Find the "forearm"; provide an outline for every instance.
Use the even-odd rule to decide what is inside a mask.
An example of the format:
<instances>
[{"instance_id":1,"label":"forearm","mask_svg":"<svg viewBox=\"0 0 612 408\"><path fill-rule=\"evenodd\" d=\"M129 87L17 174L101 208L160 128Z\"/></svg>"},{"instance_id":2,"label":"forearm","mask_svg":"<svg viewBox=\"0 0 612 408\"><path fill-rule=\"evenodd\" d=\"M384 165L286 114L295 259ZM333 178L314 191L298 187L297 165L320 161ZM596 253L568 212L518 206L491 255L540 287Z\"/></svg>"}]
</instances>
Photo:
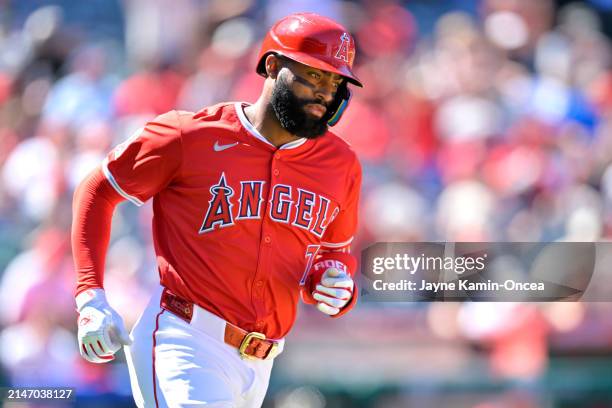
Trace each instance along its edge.
<instances>
[{"instance_id":1,"label":"forearm","mask_svg":"<svg viewBox=\"0 0 612 408\"><path fill-rule=\"evenodd\" d=\"M103 288L103 279L106 254L110 238L112 217L115 208L118 203L124 200L113 188L104 176L100 167L87 176L76 189L73 200L72 239L72 249L75 268L77 275L77 283L76 294L90 288Z\"/></svg>"}]
</instances>

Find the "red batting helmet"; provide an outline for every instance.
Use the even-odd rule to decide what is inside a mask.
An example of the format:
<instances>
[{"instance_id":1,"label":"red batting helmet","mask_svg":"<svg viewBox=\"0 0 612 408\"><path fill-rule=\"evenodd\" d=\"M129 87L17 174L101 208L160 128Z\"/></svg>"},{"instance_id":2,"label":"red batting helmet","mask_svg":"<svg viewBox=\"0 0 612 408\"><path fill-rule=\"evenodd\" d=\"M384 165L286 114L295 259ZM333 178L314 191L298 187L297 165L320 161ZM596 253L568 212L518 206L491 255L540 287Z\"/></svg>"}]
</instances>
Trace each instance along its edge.
<instances>
[{"instance_id":1,"label":"red batting helmet","mask_svg":"<svg viewBox=\"0 0 612 408\"><path fill-rule=\"evenodd\" d=\"M266 76L265 65L265 57L271 53L277 53L308 66L325 71L336 73L345 77L350 82L362 87L362 84L352 71L353 62L355 55L355 44L353 38L343 26L331 19L314 13L296 13L283 18L274 25L267 34L260 50L257 71L260 75Z\"/></svg>"}]
</instances>

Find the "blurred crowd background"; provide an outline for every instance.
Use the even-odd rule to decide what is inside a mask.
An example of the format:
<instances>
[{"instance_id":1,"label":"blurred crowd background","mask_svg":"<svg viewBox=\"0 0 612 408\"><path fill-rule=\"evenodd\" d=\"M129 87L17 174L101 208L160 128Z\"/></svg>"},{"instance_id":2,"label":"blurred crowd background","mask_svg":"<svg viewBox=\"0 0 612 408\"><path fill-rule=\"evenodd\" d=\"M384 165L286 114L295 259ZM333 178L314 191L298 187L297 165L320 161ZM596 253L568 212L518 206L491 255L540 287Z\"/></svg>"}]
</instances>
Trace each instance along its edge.
<instances>
[{"instance_id":1,"label":"blurred crowd background","mask_svg":"<svg viewBox=\"0 0 612 408\"><path fill-rule=\"evenodd\" d=\"M0 0L0 385L76 386L79 406L133 406L124 356L107 365L88 364L78 356L73 295L75 283L69 240L72 194L80 179L101 161L108 150L156 115L172 109L198 110L203 106L229 100L255 101L264 80L253 72L261 38L275 20L293 11L315 11L343 22L357 36L357 73L367 87L356 91L350 107L335 131L352 144L360 157L364 171L359 235L353 252L377 241L607 241L612 234L612 1L492 0L361 0L87 0ZM362 302L352 313L333 323L312 308L303 308L285 352L277 362L265 407L478 407L612 407L612 305L608 303L490 304L378 304ZM157 280L150 231L151 204L139 209L123 203L115 215L105 281L110 300L131 328Z\"/></svg>"}]
</instances>

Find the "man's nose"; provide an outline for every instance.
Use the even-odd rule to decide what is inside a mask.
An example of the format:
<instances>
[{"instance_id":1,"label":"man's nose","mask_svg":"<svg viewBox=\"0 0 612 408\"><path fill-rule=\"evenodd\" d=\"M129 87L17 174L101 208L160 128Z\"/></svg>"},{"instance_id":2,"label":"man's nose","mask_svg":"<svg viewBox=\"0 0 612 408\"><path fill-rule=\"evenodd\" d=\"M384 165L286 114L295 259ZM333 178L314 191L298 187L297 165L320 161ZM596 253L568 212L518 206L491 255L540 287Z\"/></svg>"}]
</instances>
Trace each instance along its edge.
<instances>
[{"instance_id":1,"label":"man's nose","mask_svg":"<svg viewBox=\"0 0 612 408\"><path fill-rule=\"evenodd\" d=\"M322 81L322 82L315 92L315 96L323 101L328 105L331 103L334 97L336 90L332 80Z\"/></svg>"}]
</instances>

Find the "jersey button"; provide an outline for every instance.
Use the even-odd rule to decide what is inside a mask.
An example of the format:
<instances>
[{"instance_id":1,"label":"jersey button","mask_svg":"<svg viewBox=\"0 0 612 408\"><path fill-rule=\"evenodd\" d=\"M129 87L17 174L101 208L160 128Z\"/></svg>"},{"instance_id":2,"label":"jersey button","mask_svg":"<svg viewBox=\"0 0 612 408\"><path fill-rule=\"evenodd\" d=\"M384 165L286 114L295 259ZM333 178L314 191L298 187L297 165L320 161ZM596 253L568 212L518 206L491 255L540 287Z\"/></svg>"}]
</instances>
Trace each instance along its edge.
<instances>
[{"instance_id":1,"label":"jersey button","mask_svg":"<svg viewBox=\"0 0 612 408\"><path fill-rule=\"evenodd\" d=\"M257 321L256 323L256 327L259 328L263 327L264 323L263 321Z\"/></svg>"},{"instance_id":2,"label":"jersey button","mask_svg":"<svg viewBox=\"0 0 612 408\"><path fill-rule=\"evenodd\" d=\"M273 172L274 176L278 176L280 172L278 169L274 169Z\"/></svg>"},{"instance_id":3,"label":"jersey button","mask_svg":"<svg viewBox=\"0 0 612 408\"><path fill-rule=\"evenodd\" d=\"M279 153L275 153L274 157L275 159L279 159L281 158L281 154Z\"/></svg>"},{"instance_id":4,"label":"jersey button","mask_svg":"<svg viewBox=\"0 0 612 408\"><path fill-rule=\"evenodd\" d=\"M264 241L267 244L271 243L271 237L269 236L265 236Z\"/></svg>"},{"instance_id":5,"label":"jersey button","mask_svg":"<svg viewBox=\"0 0 612 408\"><path fill-rule=\"evenodd\" d=\"M262 287L264 283L262 280L258 280L257 282L256 280L256 286L258 287Z\"/></svg>"}]
</instances>

